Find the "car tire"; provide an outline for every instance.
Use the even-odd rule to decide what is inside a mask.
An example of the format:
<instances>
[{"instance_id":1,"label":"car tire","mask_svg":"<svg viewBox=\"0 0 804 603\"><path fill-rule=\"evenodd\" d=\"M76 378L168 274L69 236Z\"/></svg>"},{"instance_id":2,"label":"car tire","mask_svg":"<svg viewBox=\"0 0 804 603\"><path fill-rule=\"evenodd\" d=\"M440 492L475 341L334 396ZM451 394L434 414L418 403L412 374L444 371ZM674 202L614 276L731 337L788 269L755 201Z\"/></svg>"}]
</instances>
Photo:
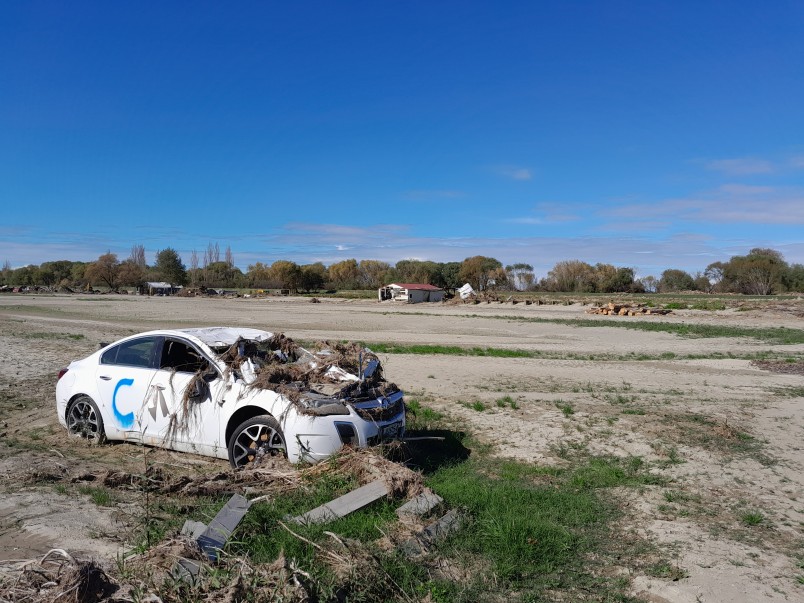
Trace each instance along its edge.
<instances>
[{"instance_id":1,"label":"car tire","mask_svg":"<svg viewBox=\"0 0 804 603\"><path fill-rule=\"evenodd\" d=\"M76 437L80 437L99 444L105 442L106 438L102 416L96 404L89 396L80 395L67 406L66 417L67 428L69 434Z\"/></svg>"},{"instance_id":2,"label":"car tire","mask_svg":"<svg viewBox=\"0 0 804 603\"><path fill-rule=\"evenodd\" d=\"M271 415L260 415L249 419L239 425L233 433L228 446L228 454L231 465L235 469L250 466L257 466L265 456L287 455L287 450L284 435L278 422Z\"/></svg>"}]
</instances>

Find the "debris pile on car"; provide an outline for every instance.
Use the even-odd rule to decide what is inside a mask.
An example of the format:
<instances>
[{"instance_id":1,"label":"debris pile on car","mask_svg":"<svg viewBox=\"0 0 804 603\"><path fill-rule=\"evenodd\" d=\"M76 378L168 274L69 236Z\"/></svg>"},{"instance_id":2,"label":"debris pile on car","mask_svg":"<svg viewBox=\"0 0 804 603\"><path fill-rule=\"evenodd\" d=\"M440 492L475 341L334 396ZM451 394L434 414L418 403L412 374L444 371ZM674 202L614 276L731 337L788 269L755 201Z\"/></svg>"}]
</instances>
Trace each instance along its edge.
<instances>
[{"instance_id":1,"label":"debris pile on car","mask_svg":"<svg viewBox=\"0 0 804 603\"><path fill-rule=\"evenodd\" d=\"M240 339L224 350L218 350L228 369L248 383L251 388L272 390L283 395L296 404L299 411L314 414L314 405L298 404L325 398L340 400L378 398L398 391L398 387L384 379L380 361L373 352L359 344L322 341L315 344L310 352L282 333L275 333L270 339L259 341Z\"/></svg>"}]
</instances>

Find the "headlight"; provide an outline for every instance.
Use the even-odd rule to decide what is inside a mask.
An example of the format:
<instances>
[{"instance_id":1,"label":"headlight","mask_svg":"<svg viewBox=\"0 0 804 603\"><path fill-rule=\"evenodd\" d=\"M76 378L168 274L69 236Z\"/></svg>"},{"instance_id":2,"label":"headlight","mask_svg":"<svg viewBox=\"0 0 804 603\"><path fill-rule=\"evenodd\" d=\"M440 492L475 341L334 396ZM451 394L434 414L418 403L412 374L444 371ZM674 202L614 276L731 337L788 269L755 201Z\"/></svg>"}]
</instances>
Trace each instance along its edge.
<instances>
[{"instance_id":1,"label":"headlight","mask_svg":"<svg viewBox=\"0 0 804 603\"><path fill-rule=\"evenodd\" d=\"M322 398L303 397L299 403L303 414L311 414L316 416L349 415L349 410L343 402L334 398L320 397Z\"/></svg>"}]
</instances>

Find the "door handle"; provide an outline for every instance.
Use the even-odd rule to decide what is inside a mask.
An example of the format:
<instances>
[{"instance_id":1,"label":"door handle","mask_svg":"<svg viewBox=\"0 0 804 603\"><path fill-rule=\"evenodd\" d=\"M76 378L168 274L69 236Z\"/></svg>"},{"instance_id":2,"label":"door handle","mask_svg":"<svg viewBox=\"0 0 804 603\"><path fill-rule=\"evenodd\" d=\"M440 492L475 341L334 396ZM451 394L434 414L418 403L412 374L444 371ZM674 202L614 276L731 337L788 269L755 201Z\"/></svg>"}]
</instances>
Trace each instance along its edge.
<instances>
[{"instance_id":1,"label":"door handle","mask_svg":"<svg viewBox=\"0 0 804 603\"><path fill-rule=\"evenodd\" d=\"M111 377L103 375L99 378L105 381L110 381L111 379Z\"/></svg>"}]
</instances>

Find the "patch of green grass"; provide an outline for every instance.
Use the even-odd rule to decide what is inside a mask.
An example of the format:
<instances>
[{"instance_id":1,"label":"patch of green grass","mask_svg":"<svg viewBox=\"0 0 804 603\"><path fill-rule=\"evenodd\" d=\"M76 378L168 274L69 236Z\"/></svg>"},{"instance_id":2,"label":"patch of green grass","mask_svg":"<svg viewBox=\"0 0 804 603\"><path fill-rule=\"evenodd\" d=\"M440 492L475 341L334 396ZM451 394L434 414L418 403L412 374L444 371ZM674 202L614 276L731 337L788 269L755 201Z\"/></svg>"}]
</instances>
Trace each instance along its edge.
<instances>
[{"instance_id":1,"label":"patch of green grass","mask_svg":"<svg viewBox=\"0 0 804 603\"><path fill-rule=\"evenodd\" d=\"M430 425L444 418L444 414L431 408L422 405L418 399L411 399L406 402L406 408L408 412L407 419L407 429L426 429Z\"/></svg>"},{"instance_id":2,"label":"patch of green grass","mask_svg":"<svg viewBox=\"0 0 804 603\"><path fill-rule=\"evenodd\" d=\"M765 521L765 517L763 513L759 511L749 511L741 514L740 519L745 525L752 526L757 526Z\"/></svg>"},{"instance_id":3,"label":"patch of green grass","mask_svg":"<svg viewBox=\"0 0 804 603\"><path fill-rule=\"evenodd\" d=\"M95 504L99 506L112 506L115 501L114 497L110 491L105 488L83 485L78 488L79 494L88 495Z\"/></svg>"},{"instance_id":4,"label":"patch of green grass","mask_svg":"<svg viewBox=\"0 0 804 603\"><path fill-rule=\"evenodd\" d=\"M555 404L558 409L561 410L565 417L569 417L574 415L575 411L571 404L565 402L561 400L556 400Z\"/></svg>"},{"instance_id":5,"label":"patch of green grass","mask_svg":"<svg viewBox=\"0 0 804 603\"><path fill-rule=\"evenodd\" d=\"M754 458L763 464L773 464L775 461L761 453L764 442L743 431L724 423L719 422L700 414L683 414L675 416L674 420L687 423L682 429L685 437L693 443L707 449L735 455L749 456Z\"/></svg>"},{"instance_id":6,"label":"patch of green grass","mask_svg":"<svg viewBox=\"0 0 804 603\"><path fill-rule=\"evenodd\" d=\"M577 592L578 585L595 586L597 595L617 590L617 585L596 571L587 554L594 550L597 562L602 562L617 546L609 538L612 521L619 513L615 504L609 503L602 490L612 487L651 484L655 479L647 473L641 459L591 458L570 469L531 469L518 463L488 459L472 460L457 466L445 467L428 479L428 484L445 499L450 507L466 509L469 525L439 548L444 555L455 556L466 554L481 556L491 562L493 573L505 588L528 593L519 600L553 599L556 589L568 588ZM489 583L484 588L498 591L499 586ZM603 596L600 600L620 600Z\"/></svg>"},{"instance_id":7,"label":"patch of green grass","mask_svg":"<svg viewBox=\"0 0 804 603\"><path fill-rule=\"evenodd\" d=\"M485 411L487 407L486 406L482 401L475 401L468 405L470 406L468 407L476 411L481 412Z\"/></svg>"},{"instance_id":8,"label":"patch of green grass","mask_svg":"<svg viewBox=\"0 0 804 603\"><path fill-rule=\"evenodd\" d=\"M631 415L644 415L646 414L644 409L640 408L627 408L622 410L622 414Z\"/></svg>"},{"instance_id":9,"label":"patch of green grass","mask_svg":"<svg viewBox=\"0 0 804 603\"><path fill-rule=\"evenodd\" d=\"M431 355L472 356L510 358L534 358L542 356L538 351L497 348L484 348L478 347L466 348L458 346L428 345L404 345L384 343L373 343L366 345L375 353Z\"/></svg>"},{"instance_id":10,"label":"patch of green grass","mask_svg":"<svg viewBox=\"0 0 804 603\"><path fill-rule=\"evenodd\" d=\"M725 302L717 300L701 300L697 301L690 305L691 309L698 310L714 311L725 310L727 306L726 306Z\"/></svg>"},{"instance_id":11,"label":"patch of green grass","mask_svg":"<svg viewBox=\"0 0 804 603\"><path fill-rule=\"evenodd\" d=\"M417 601L429 597L430 601L459 602L498 600L534 601L570 600L630 601L628 578L608 571L612 566L641 569L647 545L639 536L620 532L623 511L609 488L665 486L666 480L651 473L642 458L590 457L583 452L583 443L573 443L574 456L563 467L547 467L492 457L489 449L464 434L439 430L439 435L450 435L442 442L410 442L411 463L423 470L426 485L444 498L446 508L459 510L463 527L435 545L428 555L412 560L378 543L407 537L394 515L400 500L384 499L328 524L300 525L286 521L287 515L297 516L359 486L358 479L331 460L334 471L317 471L305 478L302 487L254 504L226 546L226 554L248 557L252 563L270 563L282 554L304 573L313 601ZM188 517L208 523L229 497L213 499L198 497L188 506L186 500L164 499L148 510L164 537ZM365 556L346 578L334 571L313 543L330 552L344 551L330 533L365 552ZM462 453L422 463L424 452L415 448L429 446L440 453L454 443ZM439 569L452 566L469 579L448 578ZM418 421L426 409L417 398L409 401ZM158 520L161 515L174 516L173 523ZM510 406L512 397L499 398ZM96 489L86 485L86 495ZM297 534L292 535L280 522Z\"/></svg>"},{"instance_id":12,"label":"patch of green grass","mask_svg":"<svg viewBox=\"0 0 804 603\"><path fill-rule=\"evenodd\" d=\"M551 319L504 315L482 317L519 322L552 323L578 327L611 327L654 332L666 332L685 337L711 338L720 337L744 337L753 338L771 344L797 344L804 343L804 330L785 327L764 327L760 328L719 325L679 323L644 321L608 321L604 323L598 320L582 319ZM465 315L469 317L479 317L479 315Z\"/></svg>"},{"instance_id":13,"label":"patch of green grass","mask_svg":"<svg viewBox=\"0 0 804 603\"><path fill-rule=\"evenodd\" d=\"M497 399L495 402L498 407L503 407L508 406L515 410L519 408L517 402L509 395L507 395Z\"/></svg>"},{"instance_id":14,"label":"patch of green grass","mask_svg":"<svg viewBox=\"0 0 804 603\"><path fill-rule=\"evenodd\" d=\"M32 332L28 333L24 333L22 336L26 338L35 339L59 339L78 340L82 340L86 337L82 334L60 333L52 332Z\"/></svg>"}]
</instances>

